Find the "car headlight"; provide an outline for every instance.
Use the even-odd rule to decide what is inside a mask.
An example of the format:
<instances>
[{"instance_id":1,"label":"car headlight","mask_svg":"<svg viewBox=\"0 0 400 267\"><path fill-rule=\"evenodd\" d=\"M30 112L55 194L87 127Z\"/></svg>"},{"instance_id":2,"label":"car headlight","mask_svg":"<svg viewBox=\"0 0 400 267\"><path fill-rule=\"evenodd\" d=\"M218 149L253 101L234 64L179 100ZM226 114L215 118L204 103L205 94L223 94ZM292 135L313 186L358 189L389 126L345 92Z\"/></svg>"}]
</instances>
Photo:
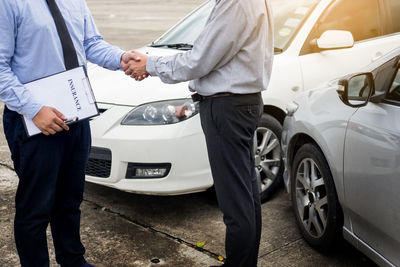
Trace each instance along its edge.
<instances>
[{"instance_id":1,"label":"car headlight","mask_svg":"<svg viewBox=\"0 0 400 267\"><path fill-rule=\"evenodd\" d=\"M139 106L130 111L122 121L121 124L124 125L159 125L172 124L180 122L188 119L194 116L199 113L199 106L198 102L194 103L191 99L182 99L178 100L172 100L150 103Z\"/></svg>"}]
</instances>

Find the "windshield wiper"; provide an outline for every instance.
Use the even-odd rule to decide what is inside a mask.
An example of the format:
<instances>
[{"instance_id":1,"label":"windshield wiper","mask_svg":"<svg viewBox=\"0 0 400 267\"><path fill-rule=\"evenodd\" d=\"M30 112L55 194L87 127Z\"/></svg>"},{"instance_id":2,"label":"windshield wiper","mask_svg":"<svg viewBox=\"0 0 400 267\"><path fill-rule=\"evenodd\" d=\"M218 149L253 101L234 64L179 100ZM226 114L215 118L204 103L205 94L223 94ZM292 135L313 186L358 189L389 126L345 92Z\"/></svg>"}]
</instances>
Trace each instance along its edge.
<instances>
[{"instance_id":1,"label":"windshield wiper","mask_svg":"<svg viewBox=\"0 0 400 267\"><path fill-rule=\"evenodd\" d=\"M193 46L192 44L182 43L177 43L175 44L151 44L150 47L166 47L175 49L186 50L190 50L194 47Z\"/></svg>"},{"instance_id":2,"label":"windshield wiper","mask_svg":"<svg viewBox=\"0 0 400 267\"><path fill-rule=\"evenodd\" d=\"M166 47L175 49L186 50L190 50L194 47L193 46L192 44L182 43L176 43L174 44L151 44L150 47ZM282 53L283 51L283 49L276 47L274 47L274 53Z\"/></svg>"}]
</instances>

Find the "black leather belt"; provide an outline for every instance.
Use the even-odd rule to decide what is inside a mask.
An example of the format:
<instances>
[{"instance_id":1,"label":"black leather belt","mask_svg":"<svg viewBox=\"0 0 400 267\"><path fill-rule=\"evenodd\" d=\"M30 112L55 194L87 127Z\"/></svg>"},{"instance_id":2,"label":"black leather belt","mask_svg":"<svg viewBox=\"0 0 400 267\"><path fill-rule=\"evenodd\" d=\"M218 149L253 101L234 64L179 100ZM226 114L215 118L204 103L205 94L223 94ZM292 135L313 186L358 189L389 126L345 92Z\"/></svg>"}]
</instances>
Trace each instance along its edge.
<instances>
[{"instance_id":1,"label":"black leather belt","mask_svg":"<svg viewBox=\"0 0 400 267\"><path fill-rule=\"evenodd\" d=\"M204 96L197 93L191 95L193 102L197 102L202 101L213 98L222 97L230 96L235 95L235 94L227 92L220 92L222 93L213 94L215 95Z\"/></svg>"}]
</instances>

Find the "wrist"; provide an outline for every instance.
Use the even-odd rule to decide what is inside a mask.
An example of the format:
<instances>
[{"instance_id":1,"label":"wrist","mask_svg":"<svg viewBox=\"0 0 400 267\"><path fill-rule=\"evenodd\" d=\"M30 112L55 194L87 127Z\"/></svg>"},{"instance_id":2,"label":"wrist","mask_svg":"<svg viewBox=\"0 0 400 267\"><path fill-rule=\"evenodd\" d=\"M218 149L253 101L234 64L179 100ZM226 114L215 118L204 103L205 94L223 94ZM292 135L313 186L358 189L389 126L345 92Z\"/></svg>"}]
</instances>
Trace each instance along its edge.
<instances>
[{"instance_id":1,"label":"wrist","mask_svg":"<svg viewBox=\"0 0 400 267\"><path fill-rule=\"evenodd\" d=\"M124 56L128 53L130 52L128 51L121 51L119 54L119 67L116 69L122 70L123 66L122 68L123 59L124 61Z\"/></svg>"},{"instance_id":2,"label":"wrist","mask_svg":"<svg viewBox=\"0 0 400 267\"><path fill-rule=\"evenodd\" d=\"M27 116L27 118L32 119L41 111L44 106L40 104L34 103L33 103L28 106L26 106L25 105L24 110L26 110L21 113Z\"/></svg>"},{"instance_id":3,"label":"wrist","mask_svg":"<svg viewBox=\"0 0 400 267\"><path fill-rule=\"evenodd\" d=\"M158 57L150 56L146 58L146 72L150 74L152 76L157 76L156 69L156 64Z\"/></svg>"}]
</instances>

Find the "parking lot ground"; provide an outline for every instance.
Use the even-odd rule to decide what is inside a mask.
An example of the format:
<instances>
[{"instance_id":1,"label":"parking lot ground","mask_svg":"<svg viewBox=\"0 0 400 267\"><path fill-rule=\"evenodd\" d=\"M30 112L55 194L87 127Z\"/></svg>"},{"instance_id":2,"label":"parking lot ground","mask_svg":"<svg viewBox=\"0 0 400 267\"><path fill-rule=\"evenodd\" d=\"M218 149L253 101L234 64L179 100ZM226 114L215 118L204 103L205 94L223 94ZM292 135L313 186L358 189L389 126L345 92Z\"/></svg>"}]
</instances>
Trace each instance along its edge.
<instances>
[{"instance_id":1,"label":"parking lot ground","mask_svg":"<svg viewBox=\"0 0 400 267\"><path fill-rule=\"evenodd\" d=\"M217 257L224 254L224 238L225 228L214 195L208 192L196 194L168 197L148 196L126 193L113 189L87 183L82 210L82 240L87 250L86 256L89 261L99 266L186 266L190 267L218 265ZM333 252L324 254L316 252L303 241L295 224L289 197L282 189L273 199L262 206L263 220L263 231L258 266L375 266L372 262L345 241L341 242ZM99 28L106 40L125 49L137 48L152 41L203 1L197 0L144 0L122 1L87 0ZM0 132L0 266L18 266L18 258L13 239L14 197L18 180L12 168L12 163L1 125ZM51 240L52 235L48 234L51 260L51 266L56 266ZM0 102L0 121L2 120L3 106ZM198 242L206 242L202 248L197 247Z\"/></svg>"},{"instance_id":2,"label":"parking lot ground","mask_svg":"<svg viewBox=\"0 0 400 267\"><path fill-rule=\"evenodd\" d=\"M224 234L225 228L214 196L210 192L180 196L166 197L148 196L132 194L105 187L87 183L82 210L82 223L81 228L82 240L87 250L86 258L98 266L181 266L196 267L218 264L217 257L224 254ZM330 254L321 254L310 248L301 238L295 225L287 194L281 190L270 202L263 204L263 231L260 251L259 266L374 266L368 259L344 241ZM0 171L0 248L0 266L18 266L18 258L13 240L14 196L18 180L12 168L1 166ZM51 266L56 266L50 233L48 233L51 261ZM203 248L196 247L198 242L206 242Z\"/></svg>"},{"instance_id":3,"label":"parking lot ground","mask_svg":"<svg viewBox=\"0 0 400 267\"><path fill-rule=\"evenodd\" d=\"M94 202L86 200L82 205L82 215L81 236L87 250L87 260L99 266L203 266L219 263L211 255L199 251L175 238L171 238L165 234L154 230L139 223L131 221L124 216L103 207ZM17 179L13 171L5 167L0 167L0 227L1 231L0 240L0 266L18 266L19 263L18 258L13 240L13 227L14 201L15 187ZM51 266L56 266L50 232L48 232L51 261Z\"/></svg>"}]
</instances>

